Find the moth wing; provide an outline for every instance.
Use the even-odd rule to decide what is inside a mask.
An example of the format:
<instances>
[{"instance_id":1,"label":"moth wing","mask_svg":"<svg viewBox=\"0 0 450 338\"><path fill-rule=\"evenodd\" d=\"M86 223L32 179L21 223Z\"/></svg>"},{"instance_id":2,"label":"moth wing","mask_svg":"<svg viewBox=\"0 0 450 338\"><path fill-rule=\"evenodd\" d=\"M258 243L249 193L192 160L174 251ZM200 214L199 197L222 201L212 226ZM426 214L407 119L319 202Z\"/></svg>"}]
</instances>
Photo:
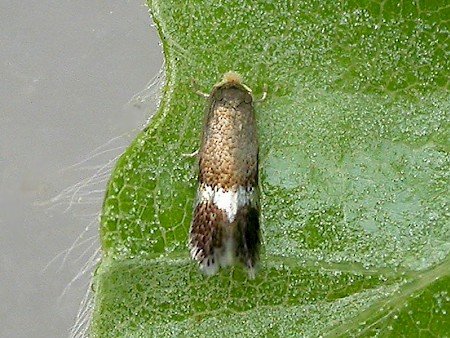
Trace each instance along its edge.
<instances>
[{"instance_id":1,"label":"moth wing","mask_svg":"<svg viewBox=\"0 0 450 338\"><path fill-rule=\"evenodd\" d=\"M240 210L237 217L237 252L240 259L247 269L250 278L254 278L255 274L255 267L259 257L259 252L261 240L259 217L259 210L257 206L251 205L247 205Z\"/></svg>"},{"instance_id":2,"label":"moth wing","mask_svg":"<svg viewBox=\"0 0 450 338\"><path fill-rule=\"evenodd\" d=\"M214 275L218 270L220 266L218 259L218 253L217 251L222 245L224 213L211 202L207 201L203 201L196 206L190 230L190 240L189 242L191 257L198 262L202 271L208 275Z\"/></svg>"}]
</instances>

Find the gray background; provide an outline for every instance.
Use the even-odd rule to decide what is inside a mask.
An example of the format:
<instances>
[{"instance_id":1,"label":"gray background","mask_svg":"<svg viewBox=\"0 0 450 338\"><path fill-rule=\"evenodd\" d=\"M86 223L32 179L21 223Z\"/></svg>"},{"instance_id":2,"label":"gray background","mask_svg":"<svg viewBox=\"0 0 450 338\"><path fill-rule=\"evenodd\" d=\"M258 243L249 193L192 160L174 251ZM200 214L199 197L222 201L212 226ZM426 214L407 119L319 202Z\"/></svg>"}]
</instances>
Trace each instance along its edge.
<instances>
[{"instance_id":1,"label":"gray background","mask_svg":"<svg viewBox=\"0 0 450 338\"><path fill-rule=\"evenodd\" d=\"M162 60L156 29L150 27L151 21L143 0L123 1L96 0L92 1L44 0L31 2L0 0L0 262L0 337L67 337L89 282L89 271L76 278L98 245L96 240L97 228L95 220L102 203L101 198L109 166L79 190L76 184L95 173L99 166L118 155L149 117L149 112L128 102L134 95L142 90L161 68ZM52 201L52 199L66 188L73 187Z\"/></svg>"}]
</instances>

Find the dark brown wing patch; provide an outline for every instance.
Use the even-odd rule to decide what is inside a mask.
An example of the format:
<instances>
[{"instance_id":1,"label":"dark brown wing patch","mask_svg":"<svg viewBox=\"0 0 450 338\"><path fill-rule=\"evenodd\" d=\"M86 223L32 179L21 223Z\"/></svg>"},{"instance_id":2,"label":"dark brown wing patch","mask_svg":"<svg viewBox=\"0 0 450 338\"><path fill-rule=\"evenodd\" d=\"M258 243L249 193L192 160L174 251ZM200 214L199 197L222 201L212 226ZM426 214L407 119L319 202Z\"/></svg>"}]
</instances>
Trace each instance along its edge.
<instances>
[{"instance_id":1,"label":"dark brown wing patch","mask_svg":"<svg viewBox=\"0 0 450 338\"><path fill-rule=\"evenodd\" d=\"M214 252L222 247L223 225L226 218L225 213L211 202L203 201L196 206L190 231L190 249L192 258L198 262L206 274L213 274L218 270L219 266Z\"/></svg>"},{"instance_id":2,"label":"dark brown wing patch","mask_svg":"<svg viewBox=\"0 0 450 338\"><path fill-rule=\"evenodd\" d=\"M250 270L254 269L259 257L259 251L261 242L260 235L259 212L258 208L254 206L249 205L241 208L238 212L236 220L237 222L236 236L237 246L237 255L246 268Z\"/></svg>"}]
</instances>

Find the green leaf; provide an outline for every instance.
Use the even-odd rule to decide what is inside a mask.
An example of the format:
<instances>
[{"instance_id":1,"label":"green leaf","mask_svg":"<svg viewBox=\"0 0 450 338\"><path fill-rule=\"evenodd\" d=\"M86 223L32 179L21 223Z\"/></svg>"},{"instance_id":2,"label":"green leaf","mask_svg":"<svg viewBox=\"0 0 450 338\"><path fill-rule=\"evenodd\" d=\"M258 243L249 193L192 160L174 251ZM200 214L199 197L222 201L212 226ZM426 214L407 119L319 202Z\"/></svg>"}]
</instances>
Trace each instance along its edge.
<instances>
[{"instance_id":1,"label":"green leaf","mask_svg":"<svg viewBox=\"0 0 450 338\"><path fill-rule=\"evenodd\" d=\"M103 259L94 277L95 303L90 333L94 337L207 336L211 337L256 336L426 336L445 337L450 331L450 214L449 206L450 166L450 92L450 8L445 0L408 2L384 1L197 1L151 0L149 5L164 46L167 79L160 108L150 125L141 133L119 161L108 185L101 221ZM262 207L263 250L261 267L256 279L250 281L241 267L224 269L211 278L202 275L189 257L186 243L196 186L195 160L181 156L198 148L206 103L191 90L193 78L207 92L229 70L240 72L257 97L266 83L269 89L268 99L256 107L260 140L260 172Z\"/></svg>"}]
</instances>

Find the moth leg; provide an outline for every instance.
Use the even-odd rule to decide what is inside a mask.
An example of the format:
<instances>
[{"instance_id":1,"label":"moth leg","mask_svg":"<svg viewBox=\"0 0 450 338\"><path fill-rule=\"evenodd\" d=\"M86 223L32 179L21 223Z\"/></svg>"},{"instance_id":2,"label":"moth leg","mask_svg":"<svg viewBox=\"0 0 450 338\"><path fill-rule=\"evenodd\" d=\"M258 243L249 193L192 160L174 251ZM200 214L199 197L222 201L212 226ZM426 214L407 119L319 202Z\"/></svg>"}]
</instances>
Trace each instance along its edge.
<instances>
[{"instance_id":1,"label":"moth leg","mask_svg":"<svg viewBox=\"0 0 450 338\"><path fill-rule=\"evenodd\" d=\"M207 99L209 98L209 94L203 92L198 89L198 85L196 81L193 79L191 84L192 88L194 91L194 93L198 95Z\"/></svg>"},{"instance_id":2,"label":"moth leg","mask_svg":"<svg viewBox=\"0 0 450 338\"><path fill-rule=\"evenodd\" d=\"M257 99L256 102L262 102L267 98L267 94L268 88L267 84L264 84L263 89L264 91L261 97L262 98Z\"/></svg>"},{"instance_id":3,"label":"moth leg","mask_svg":"<svg viewBox=\"0 0 450 338\"><path fill-rule=\"evenodd\" d=\"M194 157L198 157L199 149L198 149L192 153L184 153L180 155L183 157L192 158Z\"/></svg>"}]
</instances>

